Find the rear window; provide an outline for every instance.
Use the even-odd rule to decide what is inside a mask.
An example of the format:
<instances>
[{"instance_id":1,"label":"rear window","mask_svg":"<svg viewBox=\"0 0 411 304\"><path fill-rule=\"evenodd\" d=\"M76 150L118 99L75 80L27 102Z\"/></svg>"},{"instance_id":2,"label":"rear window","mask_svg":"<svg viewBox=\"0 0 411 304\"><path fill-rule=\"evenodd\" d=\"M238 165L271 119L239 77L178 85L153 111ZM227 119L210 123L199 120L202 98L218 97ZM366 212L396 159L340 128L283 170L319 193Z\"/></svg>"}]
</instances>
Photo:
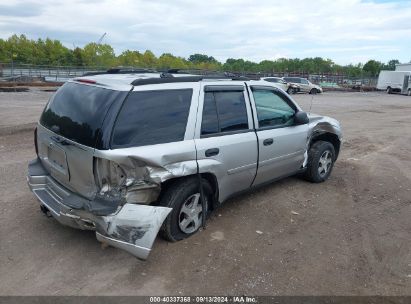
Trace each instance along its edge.
<instances>
[{"instance_id":1,"label":"rear window","mask_svg":"<svg viewBox=\"0 0 411 304\"><path fill-rule=\"evenodd\" d=\"M58 134L76 142L91 147L95 147L98 136L102 136L100 132L105 115L113 102L118 99L123 100L128 92L115 91L98 87L68 82L62 86L50 100L45 109L40 119L40 123L45 127Z\"/></svg>"},{"instance_id":2,"label":"rear window","mask_svg":"<svg viewBox=\"0 0 411 304\"><path fill-rule=\"evenodd\" d=\"M112 147L133 147L165 143L180 141L184 140L185 133L192 96L192 89L179 89L177 90L165 90L132 92L126 100L117 118L113 133L112 142Z\"/></svg>"},{"instance_id":3,"label":"rear window","mask_svg":"<svg viewBox=\"0 0 411 304\"><path fill-rule=\"evenodd\" d=\"M275 78L267 78L263 80L274 83L278 83L281 82L281 79Z\"/></svg>"}]
</instances>

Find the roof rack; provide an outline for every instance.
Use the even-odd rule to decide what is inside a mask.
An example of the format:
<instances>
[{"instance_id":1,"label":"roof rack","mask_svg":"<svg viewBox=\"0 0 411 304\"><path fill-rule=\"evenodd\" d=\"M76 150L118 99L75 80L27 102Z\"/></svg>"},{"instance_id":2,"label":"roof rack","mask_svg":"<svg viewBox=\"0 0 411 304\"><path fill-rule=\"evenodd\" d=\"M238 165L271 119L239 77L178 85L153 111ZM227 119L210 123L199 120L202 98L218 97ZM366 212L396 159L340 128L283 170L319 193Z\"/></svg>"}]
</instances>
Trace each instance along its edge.
<instances>
[{"instance_id":1,"label":"roof rack","mask_svg":"<svg viewBox=\"0 0 411 304\"><path fill-rule=\"evenodd\" d=\"M105 71L93 72L89 72L84 74L83 76L90 76L108 74L132 74L151 73L156 73L157 71L153 69L143 68L129 68L120 67L116 68L111 68Z\"/></svg>"},{"instance_id":2,"label":"roof rack","mask_svg":"<svg viewBox=\"0 0 411 304\"><path fill-rule=\"evenodd\" d=\"M169 69L165 71L166 73L179 74L188 74L213 76L226 77L235 77L240 76L237 74L228 72L212 70L200 69L193 68L195 69L188 69L176 68L174 69Z\"/></svg>"},{"instance_id":3,"label":"roof rack","mask_svg":"<svg viewBox=\"0 0 411 304\"><path fill-rule=\"evenodd\" d=\"M178 77L174 77L170 74L163 73L161 77L159 78L135 79L131 84L135 86L153 84L175 83L184 82L198 82L204 80L211 80L215 79L216 80L237 80L246 81L251 79L241 76L236 76L232 77L226 76L202 75L186 76Z\"/></svg>"}]
</instances>

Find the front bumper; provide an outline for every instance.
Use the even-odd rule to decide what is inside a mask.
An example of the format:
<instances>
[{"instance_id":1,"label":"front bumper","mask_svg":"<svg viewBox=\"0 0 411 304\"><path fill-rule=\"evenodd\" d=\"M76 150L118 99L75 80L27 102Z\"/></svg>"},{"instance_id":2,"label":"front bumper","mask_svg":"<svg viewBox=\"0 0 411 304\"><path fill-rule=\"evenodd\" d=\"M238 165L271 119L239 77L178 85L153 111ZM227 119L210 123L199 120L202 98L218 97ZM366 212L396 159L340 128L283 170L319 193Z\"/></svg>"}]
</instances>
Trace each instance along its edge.
<instances>
[{"instance_id":1,"label":"front bumper","mask_svg":"<svg viewBox=\"0 0 411 304\"><path fill-rule=\"evenodd\" d=\"M52 177L47 172L42 165L39 159L30 162L27 179L28 185L30 189L36 196L39 200L41 204L47 208L52 216L60 223L64 225L79 229L88 230L95 230L97 239L99 241L124 250L141 259L147 259L159 230L163 222L172 209L170 208L145 205L131 204L126 204L120 207L112 214L103 216L96 215L84 209L75 209L63 203L66 200L74 201L77 196L79 200L85 200L73 192L61 185Z\"/></svg>"}]
</instances>

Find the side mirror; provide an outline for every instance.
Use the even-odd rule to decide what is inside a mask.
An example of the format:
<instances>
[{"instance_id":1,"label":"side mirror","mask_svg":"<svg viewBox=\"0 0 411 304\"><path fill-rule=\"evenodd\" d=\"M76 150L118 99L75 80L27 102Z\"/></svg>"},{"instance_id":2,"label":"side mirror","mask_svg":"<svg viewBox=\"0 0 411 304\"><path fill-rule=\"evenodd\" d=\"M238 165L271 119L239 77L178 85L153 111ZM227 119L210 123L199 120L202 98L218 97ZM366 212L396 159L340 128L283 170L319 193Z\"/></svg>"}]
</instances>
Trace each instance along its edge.
<instances>
[{"instance_id":1,"label":"side mirror","mask_svg":"<svg viewBox=\"0 0 411 304\"><path fill-rule=\"evenodd\" d=\"M298 111L295 115L294 117L294 121L295 125L300 125L307 124L309 123L309 119L307 113L302 111Z\"/></svg>"}]
</instances>

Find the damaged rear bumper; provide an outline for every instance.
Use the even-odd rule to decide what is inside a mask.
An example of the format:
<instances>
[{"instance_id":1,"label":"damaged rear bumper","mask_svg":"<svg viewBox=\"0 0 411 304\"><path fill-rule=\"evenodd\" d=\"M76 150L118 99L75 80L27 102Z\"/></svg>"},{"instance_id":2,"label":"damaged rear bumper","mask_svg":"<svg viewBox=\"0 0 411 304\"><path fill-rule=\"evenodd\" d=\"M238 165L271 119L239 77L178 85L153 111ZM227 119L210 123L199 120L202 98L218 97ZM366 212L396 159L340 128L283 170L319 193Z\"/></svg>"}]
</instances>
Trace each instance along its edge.
<instances>
[{"instance_id":1,"label":"damaged rear bumper","mask_svg":"<svg viewBox=\"0 0 411 304\"><path fill-rule=\"evenodd\" d=\"M155 239L163 222L172 209L170 208L154 206L133 204L128 203L116 209L116 211L108 215L97 215L85 209L76 209L63 203L64 201L76 199L84 200L84 198L79 197L74 193L57 182L43 169L41 163L38 159L33 161L29 165L29 172L27 179L29 187L39 200L42 205L46 207L52 216L60 223L74 228L86 230L95 230L97 239L99 241L126 251L141 259L146 259L150 252Z\"/></svg>"}]
</instances>

